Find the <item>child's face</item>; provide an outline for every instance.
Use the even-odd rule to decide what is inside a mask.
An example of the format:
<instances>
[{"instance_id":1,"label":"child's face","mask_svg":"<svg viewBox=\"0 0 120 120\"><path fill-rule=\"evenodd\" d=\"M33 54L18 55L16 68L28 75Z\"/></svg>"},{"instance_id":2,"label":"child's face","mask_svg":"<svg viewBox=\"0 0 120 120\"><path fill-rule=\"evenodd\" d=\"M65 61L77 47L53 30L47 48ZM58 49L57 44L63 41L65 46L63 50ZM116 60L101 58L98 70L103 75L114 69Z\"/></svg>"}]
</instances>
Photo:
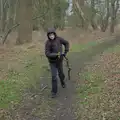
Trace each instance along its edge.
<instances>
[{"instance_id":1,"label":"child's face","mask_svg":"<svg viewBox=\"0 0 120 120\"><path fill-rule=\"evenodd\" d=\"M50 33L49 36L50 39L53 40L55 39L55 34L54 33Z\"/></svg>"}]
</instances>

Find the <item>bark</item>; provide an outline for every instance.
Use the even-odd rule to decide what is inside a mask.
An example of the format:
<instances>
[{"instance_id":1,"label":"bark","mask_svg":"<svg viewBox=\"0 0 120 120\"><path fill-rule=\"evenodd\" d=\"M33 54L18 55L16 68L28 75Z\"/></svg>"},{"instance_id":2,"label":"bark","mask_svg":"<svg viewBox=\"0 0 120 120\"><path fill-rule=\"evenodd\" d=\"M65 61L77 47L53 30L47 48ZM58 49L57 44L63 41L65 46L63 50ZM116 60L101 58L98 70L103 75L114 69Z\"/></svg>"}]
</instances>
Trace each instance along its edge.
<instances>
[{"instance_id":1,"label":"bark","mask_svg":"<svg viewBox=\"0 0 120 120\"><path fill-rule=\"evenodd\" d=\"M95 22L94 23L95 14L96 16L95 7L95 0L91 0L91 7L92 11L91 20L91 25L94 30L98 29L97 28L97 26Z\"/></svg>"},{"instance_id":2,"label":"bark","mask_svg":"<svg viewBox=\"0 0 120 120\"><path fill-rule=\"evenodd\" d=\"M8 29L12 27L10 26L13 26L14 22L13 19L14 21L14 3L12 2L15 2L10 0L8 1L9 3L8 16L8 26L7 27Z\"/></svg>"},{"instance_id":3,"label":"bark","mask_svg":"<svg viewBox=\"0 0 120 120\"><path fill-rule=\"evenodd\" d=\"M78 1L76 0L74 0L73 4L74 6L74 8L76 12L76 15L77 13L79 17L80 17L82 25L82 28L86 28L86 20L84 14L84 12L83 12L81 7Z\"/></svg>"},{"instance_id":4,"label":"bark","mask_svg":"<svg viewBox=\"0 0 120 120\"><path fill-rule=\"evenodd\" d=\"M32 40L32 0L20 0L19 3L19 17L18 15L19 21L19 25L20 23L18 30L18 37L16 43L18 44L22 44L26 42L31 42Z\"/></svg>"},{"instance_id":5,"label":"bark","mask_svg":"<svg viewBox=\"0 0 120 120\"><path fill-rule=\"evenodd\" d=\"M19 4L19 0L16 0L14 9L15 13L14 14L14 23L17 23L18 21L19 9L18 10Z\"/></svg>"},{"instance_id":6,"label":"bark","mask_svg":"<svg viewBox=\"0 0 120 120\"><path fill-rule=\"evenodd\" d=\"M0 9L1 13L0 14L1 14L0 23L0 32L3 33L4 32L6 23L5 24L6 18L6 14L7 16L6 10L4 6L4 0L0 0Z\"/></svg>"},{"instance_id":7,"label":"bark","mask_svg":"<svg viewBox=\"0 0 120 120\"><path fill-rule=\"evenodd\" d=\"M110 32L113 33L114 33L115 24L116 20L116 16L119 6L119 0L114 0L113 2L112 0L111 7L112 11L111 16L111 21ZM115 8L115 6L116 6L116 7Z\"/></svg>"},{"instance_id":8,"label":"bark","mask_svg":"<svg viewBox=\"0 0 120 120\"><path fill-rule=\"evenodd\" d=\"M107 1L107 12L106 17L101 20L101 31L104 32L105 32L108 26L109 19L110 15L110 9L109 2L111 1L107 0L106 3Z\"/></svg>"},{"instance_id":9,"label":"bark","mask_svg":"<svg viewBox=\"0 0 120 120\"><path fill-rule=\"evenodd\" d=\"M81 10L82 15L81 13L82 16L81 18L82 28L86 27L85 26L85 18L83 18L83 14L84 15L82 8L83 10L84 4L84 0L77 0L77 7L79 10L80 12Z\"/></svg>"},{"instance_id":10,"label":"bark","mask_svg":"<svg viewBox=\"0 0 120 120\"><path fill-rule=\"evenodd\" d=\"M80 6L84 6L85 2L84 0L78 0L78 1L80 5Z\"/></svg>"}]
</instances>

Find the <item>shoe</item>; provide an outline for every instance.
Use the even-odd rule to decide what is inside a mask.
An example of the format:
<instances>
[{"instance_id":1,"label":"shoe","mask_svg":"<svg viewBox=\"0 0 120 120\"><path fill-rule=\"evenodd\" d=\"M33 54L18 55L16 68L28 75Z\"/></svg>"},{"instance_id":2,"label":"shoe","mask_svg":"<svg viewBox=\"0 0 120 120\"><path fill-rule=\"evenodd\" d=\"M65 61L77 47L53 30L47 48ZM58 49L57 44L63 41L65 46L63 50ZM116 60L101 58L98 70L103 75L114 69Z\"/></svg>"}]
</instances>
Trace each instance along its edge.
<instances>
[{"instance_id":1,"label":"shoe","mask_svg":"<svg viewBox=\"0 0 120 120\"><path fill-rule=\"evenodd\" d=\"M58 95L56 93L52 93L51 97L54 98Z\"/></svg>"}]
</instances>

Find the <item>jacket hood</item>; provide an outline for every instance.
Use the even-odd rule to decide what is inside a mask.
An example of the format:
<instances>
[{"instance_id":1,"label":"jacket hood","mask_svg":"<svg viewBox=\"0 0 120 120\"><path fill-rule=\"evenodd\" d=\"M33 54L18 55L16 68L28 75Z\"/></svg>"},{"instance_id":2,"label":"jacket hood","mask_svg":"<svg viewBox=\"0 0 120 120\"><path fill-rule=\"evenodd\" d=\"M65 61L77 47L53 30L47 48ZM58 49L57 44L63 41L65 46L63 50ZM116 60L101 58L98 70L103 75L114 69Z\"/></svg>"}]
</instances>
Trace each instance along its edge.
<instances>
[{"instance_id":1,"label":"jacket hood","mask_svg":"<svg viewBox=\"0 0 120 120\"><path fill-rule=\"evenodd\" d=\"M56 35L56 31L55 28L48 28L47 34L51 33L55 33Z\"/></svg>"},{"instance_id":2,"label":"jacket hood","mask_svg":"<svg viewBox=\"0 0 120 120\"><path fill-rule=\"evenodd\" d=\"M57 36L55 28L48 28L47 34L48 38L49 39L50 39L49 36L50 33L54 33L55 35L55 39Z\"/></svg>"}]
</instances>

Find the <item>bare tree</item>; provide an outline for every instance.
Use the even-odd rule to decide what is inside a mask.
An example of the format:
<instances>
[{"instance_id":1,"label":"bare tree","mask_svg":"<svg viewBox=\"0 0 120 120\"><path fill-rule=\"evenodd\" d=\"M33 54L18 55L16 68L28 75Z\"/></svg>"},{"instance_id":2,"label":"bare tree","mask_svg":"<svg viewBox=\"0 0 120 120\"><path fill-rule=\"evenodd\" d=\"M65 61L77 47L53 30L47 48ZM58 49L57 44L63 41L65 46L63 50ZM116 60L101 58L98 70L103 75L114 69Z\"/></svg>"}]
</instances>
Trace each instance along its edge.
<instances>
[{"instance_id":1,"label":"bare tree","mask_svg":"<svg viewBox=\"0 0 120 120\"><path fill-rule=\"evenodd\" d=\"M26 42L31 42L32 40L32 0L20 0L19 3L19 17L18 15L19 21L19 25L20 23L18 30L18 37L16 43L18 44L22 44Z\"/></svg>"},{"instance_id":2,"label":"bare tree","mask_svg":"<svg viewBox=\"0 0 120 120\"><path fill-rule=\"evenodd\" d=\"M91 7L92 11L91 15L92 13L91 18L91 25L94 30L98 29L97 28L97 25L95 24L94 19L96 14L95 5L95 0L91 0Z\"/></svg>"},{"instance_id":3,"label":"bare tree","mask_svg":"<svg viewBox=\"0 0 120 120\"><path fill-rule=\"evenodd\" d=\"M83 16L83 12L84 2L86 1L82 0L78 0L79 7L77 8L81 8L82 14L82 16ZM86 27L85 26L85 19L83 19L83 17L82 18L81 20L82 24L82 28Z\"/></svg>"},{"instance_id":4,"label":"bare tree","mask_svg":"<svg viewBox=\"0 0 120 120\"><path fill-rule=\"evenodd\" d=\"M111 15L111 21L110 32L113 33L114 33L115 22L116 20L116 16L119 6L119 0L112 0L111 3L111 12L112 10Z\"/></svg>"},{"instance_id":5,"label":"bare tree","mask_svg":"<svg viewBox=\"0 0 120 120\"><path fill-rule=\"evenodd\" d=\"M84 6L84 0L79 1L81 0L74 0L73 3L74 9L76 13L79 17L81 21L81 26L82 28L86 28L86 20L85 15L82 9Z\"/></svg>"},{"instance_id":6,"label":"bare tree","mask_svg":"<svg viewBox=\"0 0 120 120\"><path fill-rule=\"evenodd\" d=\"M6 23L7 11L5 7L5 1L4 0L0 0L0 27L1 31L0 32L3 33L5 29L5 28L6 24L5 26Z\"/></svg>"},{"instance_id":7,"label":"bare tree","mask_svg":"<svg viewBox=\"0 0 120 120\"><path fill-rule=\"evenodd\" d=\"M102 17L101 22L101 31L104 32L105 32L108 26L109 19L110 15L110 0L106 0L106 8L107 6L106 10L107 9L105 17Z\"/></svg>"}]
</instances>

